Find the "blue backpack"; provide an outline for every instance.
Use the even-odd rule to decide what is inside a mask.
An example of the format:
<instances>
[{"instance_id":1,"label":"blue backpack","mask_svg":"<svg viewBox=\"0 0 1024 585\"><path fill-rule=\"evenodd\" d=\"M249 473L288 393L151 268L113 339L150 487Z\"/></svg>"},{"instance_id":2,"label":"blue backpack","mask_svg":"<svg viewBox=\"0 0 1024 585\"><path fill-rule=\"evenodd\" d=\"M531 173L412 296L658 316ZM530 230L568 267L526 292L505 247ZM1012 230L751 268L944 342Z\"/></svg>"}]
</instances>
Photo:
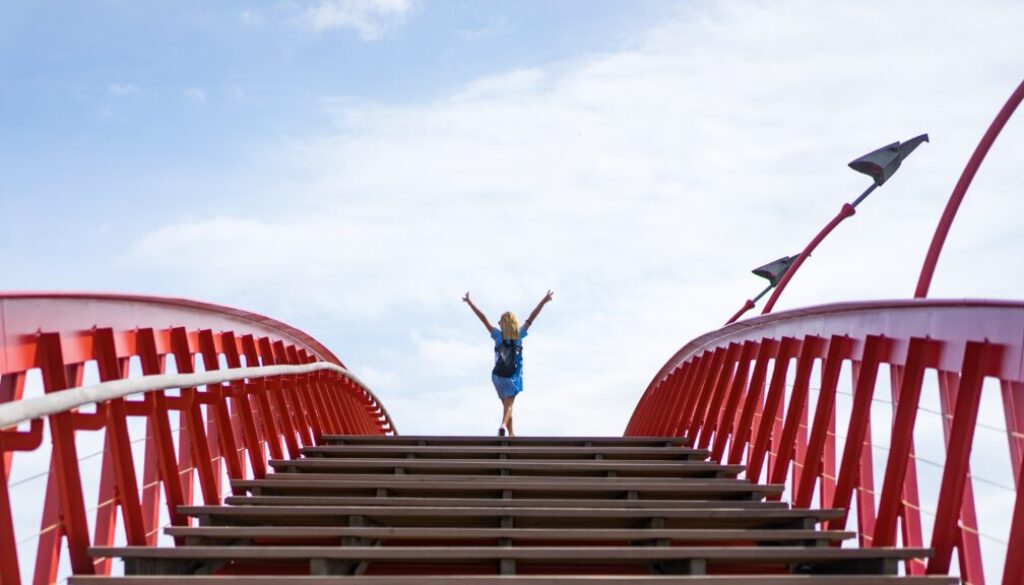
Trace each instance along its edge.
<instances>
[{"instance_id":1,"label":"blue backpack","mask_svg":"<svg viewBox=\"0 0 1024 585\"><path fill-rule=\"evenodd\" d=\"M503 340L501 344L495 347L495 352L496 356L493 374L500 377L510 378L515 374L518 363L518 358L521 354L523 348L515 341Z\"/></svg>"}]
</instances>

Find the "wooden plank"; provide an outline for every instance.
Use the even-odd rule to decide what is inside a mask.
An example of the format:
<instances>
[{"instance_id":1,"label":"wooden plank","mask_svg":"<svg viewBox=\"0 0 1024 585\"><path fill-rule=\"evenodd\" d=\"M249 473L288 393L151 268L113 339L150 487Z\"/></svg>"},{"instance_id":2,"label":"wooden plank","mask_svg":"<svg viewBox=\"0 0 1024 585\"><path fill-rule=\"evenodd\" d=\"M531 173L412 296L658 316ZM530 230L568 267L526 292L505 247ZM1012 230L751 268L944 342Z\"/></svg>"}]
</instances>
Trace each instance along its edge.
<instances>
[{"instance_id":1,"label":"wooden plank","mask_svg":"<svg viewBox=\"0 0 1024 585\"><path fill-rule=\"evenodd\" d=\"M662 519L666 528L719 527L760 527L777 526L811 528L816 523L842 516L842 510L745 509L605 508L519 508L497 507L448 507L444 508L387 506L315 506L293 507L248 506L240 507L196 506L179 506L179 513L200 518L203 524L228 525L232 523L317 526L347 524L353 517L364 518L379 525L404 526L427 524L431 526L498 526L503 518L513 518L516 527L527 528L585 527L602 528L633 528L654 518Z\"/></svg>"},{"instance_id":2,"label":"wooden plank","mask_svg":"<svg viewBox=\"0 0 1024 585\"><path fill-rule=\"evenodd\" d=\"M807 563L875 559L898 559L927 558L932 551L922 548L754 547L699 547L623 546L586 547L568 546L525 547L481 547L475 546L445 547L427 546L389 547L333 546L323 547L285 546L189 546L167 547L128 546L124 547L90 547L89 554L94 557L207 560L214 559L253 559L260 560L318 558L363 561L417 561L436 562L456 560L497 560L509 558L525 561L585 561L594 562L670 560L675 559L703 559L725 563Z\"/></svg>"},{"instance_id":3,"label":"wooden plank","mask_svg":"<svg viewBox=\"0 0 1024 585\"><path fill-rule=\"evenodd\" d=\"M235 540L260 538L283 539L315 539L351 537L373 539L494 539L503 538L532 540L613 541L647 540L662 538L680 542L711 541L738 542L748 541L755 542L812 541L818 540L840 541L852 538L857 534L847 531L765 529L658 529L650 528L601 530L558 528L533 529L525 528L449 528L427 527L354 527L350 526L324 527L226 527L220 526L180 527L170 526L164 529L165 533L174 537Z\"/></svg>"},{"instance_id":4,"label":"wooden plank","mask_svg":"<svg viewBox=\"0 0 1024 585\"><path fill-rule=\"evenodd\" d=\"M375 489L411 489L459 492L506 490L517 492L535 491L548 492L580 492L623 493L632 491L647 493L672 493L676 498L710 495L721 497L740 497L746 494L779 494L785 487L779 484L758 485L739 480L724 479L678 480L659 478L655 479L617 478L570 478L483 476L396 475L369 474L360 476L355 474L332 476L325 474L298 474L278 473L261 480L235 480L232 485L241 489L259 489L277 492L304 489L312 490Z\"/></svg>"},{"instance_id":5,"label":"wooden plank","mask_svg":"<svg viewBox=\"0 0 1024 585\"><path fill-rule=\"evenodd\" d=\"M716 498L756 497L760 499L770 494L781 494L785 487L781 484L753 484L743 480L728 478L681 478L587 477L467 475L412 474L302 473L278 472L267 476L263 481L295 485L306 482L336 482L340 484L398 488L413 486L430 486L462 491L484 487L488 489L556 489L565 490L583 486L630 491L667 488L681 498L687 494L691 496L699 494L710 495Z\"/></svg>"},{"instance_id":6,"label":"wooden plank","mask_svg":"<svg viewBox=\"0 0 1024 585\"><path fill-rule=\"evenodd\" d=\"M587 474L603 475L610 471L622 476L708 477L725 476L735 477L746 468L742 465L724 465L712 462L700 461L641 462L617 460L561 460L441 459L373 458L307 458L296 460L271 460L269 464L277 470L309 473L328 472L371 472L392 471L400 467L407 473L431 473L448 474L477 472L485 470L496 474L506 469L513 474L534 475L542 474L566 476Z\"/></svg>"},{"instance_id":7,"label":"wooden plank","mask_svg":"<svg viewBox=\"0 0 1024 585\"><path fill-rule=\"evenodd\" d=\"M456 446L434 446L375 444L362 445L332 445L302 448L302 454L306 456L327 457L388 457L427 456L434 458L498 458L503 455L508 458L593 459L598 456L608 459L691 460L705 460L709 455L709 450L684 447L672 447L566 446L562 447L501 445L489 446L462 445Z\"/></svg>"},{"instance_id":8,"label":"wooden plank","mask_svg":"<svg viewBox=\"0 0 1024 585\"><path fill-rule=\"evenodd\" d=\"M526 436L508 437L486 436L446 436L402 435L398 436L364 435L324 435L323 439L326 444L347 444L352 445L375 444L406 445L497 445L508 444L524 446L585 446L589 444L595 446L679 446L683 447L692 445L692 441L683 437L590 437L568 436Z\"/></svg>"},{"instance_id":9,"label":"wooden plank","mask_svg":"<svg viewBox=\"0 0 1024 585\"><path fill-rule=\"evenodd\" d=\"M422 506L442 507L472 506L529 507L574 507L607 508L744 508L770 509L789 508L785 502L742 500L675 500L653 499L610 499L502 498L499 493L498 497L484 498L445 498L373 496L361 497L329 496L274 496L229 496L225 498L224 504L235 506L255 505L260 506Z\"/></svg>"}]
</instances>

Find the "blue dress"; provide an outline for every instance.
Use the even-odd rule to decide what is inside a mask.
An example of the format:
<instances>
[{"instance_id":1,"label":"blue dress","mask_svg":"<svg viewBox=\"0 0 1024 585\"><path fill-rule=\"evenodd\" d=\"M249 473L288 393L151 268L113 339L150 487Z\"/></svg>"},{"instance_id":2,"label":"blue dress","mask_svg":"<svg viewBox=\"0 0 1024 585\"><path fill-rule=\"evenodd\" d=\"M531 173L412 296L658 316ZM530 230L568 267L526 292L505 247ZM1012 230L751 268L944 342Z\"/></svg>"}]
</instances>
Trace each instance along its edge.
<instances>
[{"instance_id":1,"label":"blue dress","mask_svg":"<svg viewBox=\"0 0 1024 585\"><path fill-rule=\"evenodd\" d=\"M492 381L499 398L506 398L515 396L523 390L522 377L522 340L527 336L528 332L526 329L520 327L519 336L515 343L520 349L517 356L517 361L516 368L512 376L508 378L498 376L492 373ZM495 328L491 330L491 336L495 343L495 360L497 363L498 355L498 349L502 343L502 337L500 329Z\"/></svg>"}]
</instances>

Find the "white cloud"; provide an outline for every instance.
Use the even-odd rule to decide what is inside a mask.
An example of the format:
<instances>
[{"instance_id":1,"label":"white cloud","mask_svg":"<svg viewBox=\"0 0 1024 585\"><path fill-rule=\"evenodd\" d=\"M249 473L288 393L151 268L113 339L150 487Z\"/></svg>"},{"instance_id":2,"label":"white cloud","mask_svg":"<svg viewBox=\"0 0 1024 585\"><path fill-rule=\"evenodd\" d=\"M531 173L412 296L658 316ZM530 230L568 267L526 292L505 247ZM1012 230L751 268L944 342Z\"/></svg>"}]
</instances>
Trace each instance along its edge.
<instances>
[{"instance_id":1,"label":"white cloud","mask_svg":"<svg viewBox=\"0 0 1024 585\"><path fill-rule=\"evenodd\" d=\"M474 80L466 85L464 89L452 97L457 100L474 99L489 97L507 100L518 94L522 94L540 89L546 75L545 71L538 69L520 69Z\"/></svg>"},{"instance_id":2,"label":"white cloud","mask_svg":"<svg viewBox=\"0 0 1024 585\"><path fill-rule=\"evenodd\" d=\"M508 33L514 29L512 24L506 17L492 17L488 18L475 27L466 29L459 32L459 36L464 39L470 41L475 41L499 36Z\"/></svg>"},{"instance_id":3,"label":"white cloud","mask_svg":"<svg viewBox=\"0 0 1024 585\"><path fill-rule=\"evenodd\" d=\"M138 93L141 90L136 85L129 83L119 83L115 82L110 84L108 88L108 93L112 96L124 96Z\"/></svg>"},{"instance_id":4,"label":"white cloud","mask_svg":"<svg viewBox=\"0 0 1024 585\"><path fill-rule=\"evenodd\" d=\"M345 332L338 352L355 371L399 372L398 377L379 376L389 392L381 394L403 432L491 432L497 408L489 381L489 340L458 297L468 288L493 319L506 307L524 315L549 286L557 292L527 343L526 392L518 405L521 430L528 433L620 433L640 393L661 364L685 341L719 325L762 286L747 270L782 255L794 253L868 182L844 166L850 159L889 142L930 131L932 139L826 241L793 282L778 308L848 299L910 296L930 234L959 172L990 119L1020 78L1024 15L1001 4L865 3L826 6L802 1L695 6L619 51L506 72L475 80L430 103L384 105L340 99L330 103L335 129L272 149L270 171L257 166L246 212L168 224L135 243L133 262L182 276L182 293L202 298L246 299L279 316L298 307L315 327L329 320ZM1024 139L1019 120L998 142L963 209L935 282L935 296L1016 296L1024 287L1020 274L1001 267L1018 265L1024 241L1017 226L1024 183L1011 145ZM289 184L277 179L282 165L289 169Z\"/></svg>"},{"instance_id":5,"label":"white cloud","mask_svg":"<svg viewBox=\"0 0 1024 585\"><path fill-rule=\"evenodd\" d=\"M261 26L265 23L265 18L263 14L254 10L243 10L239 15L239 19L242 25L246 27L256 28Z\"/></svg>"},{"instance_id":6,"label":"white cloud","mask_svg":"<svg viewBox=\"0 0 1024 585\"><path fill-rule=\"evenodd\" d=\"M309 8L296 18L300 24L318 31L348 28L355 30L363 41L372 41L381 39L390 31L403 24L408 15L417 7L413 0L323 0L316 5Z\"/></svg>"},{"instance_id":7,"label":"white cloud","mask_svg":"<svg viewBox=\"0 0 1024 585\"><path fill-rule=\"evenodd\" d=\"M207 102L207 94L202 88L194 87L184 89L182 94L185 99L190 102L199 104Z\"/></svg>"}]
</instances>

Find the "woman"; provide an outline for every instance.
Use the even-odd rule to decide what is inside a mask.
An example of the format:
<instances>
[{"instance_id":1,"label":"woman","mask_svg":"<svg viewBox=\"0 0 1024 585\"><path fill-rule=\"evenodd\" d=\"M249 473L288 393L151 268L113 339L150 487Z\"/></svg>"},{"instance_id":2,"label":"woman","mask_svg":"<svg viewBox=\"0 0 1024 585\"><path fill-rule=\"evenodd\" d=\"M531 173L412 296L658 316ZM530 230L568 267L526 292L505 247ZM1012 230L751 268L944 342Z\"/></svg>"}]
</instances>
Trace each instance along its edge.
<instances>
[{"instance_id":1,"label":"woman","mask_svg":"<svg viewBox=\"0 0 1024 585\"><path fill-rule=\"evenodd\" d=\"M493 327L482 311L473 304L468 291L462 300L468 304L487 329L495 343L495 367L492 373L492 380L499 398L503 405L502 423L498 431L498 436L505 436L506 430L511 438L515 436L513 427L512 408L516 395L522 391L522 339L527 336L529 328L545 304L553 299L553 292L549 290L520 328L515 315L511 312L504 312L499 321L500 329Z\"/></svg>"}]
</instances>

